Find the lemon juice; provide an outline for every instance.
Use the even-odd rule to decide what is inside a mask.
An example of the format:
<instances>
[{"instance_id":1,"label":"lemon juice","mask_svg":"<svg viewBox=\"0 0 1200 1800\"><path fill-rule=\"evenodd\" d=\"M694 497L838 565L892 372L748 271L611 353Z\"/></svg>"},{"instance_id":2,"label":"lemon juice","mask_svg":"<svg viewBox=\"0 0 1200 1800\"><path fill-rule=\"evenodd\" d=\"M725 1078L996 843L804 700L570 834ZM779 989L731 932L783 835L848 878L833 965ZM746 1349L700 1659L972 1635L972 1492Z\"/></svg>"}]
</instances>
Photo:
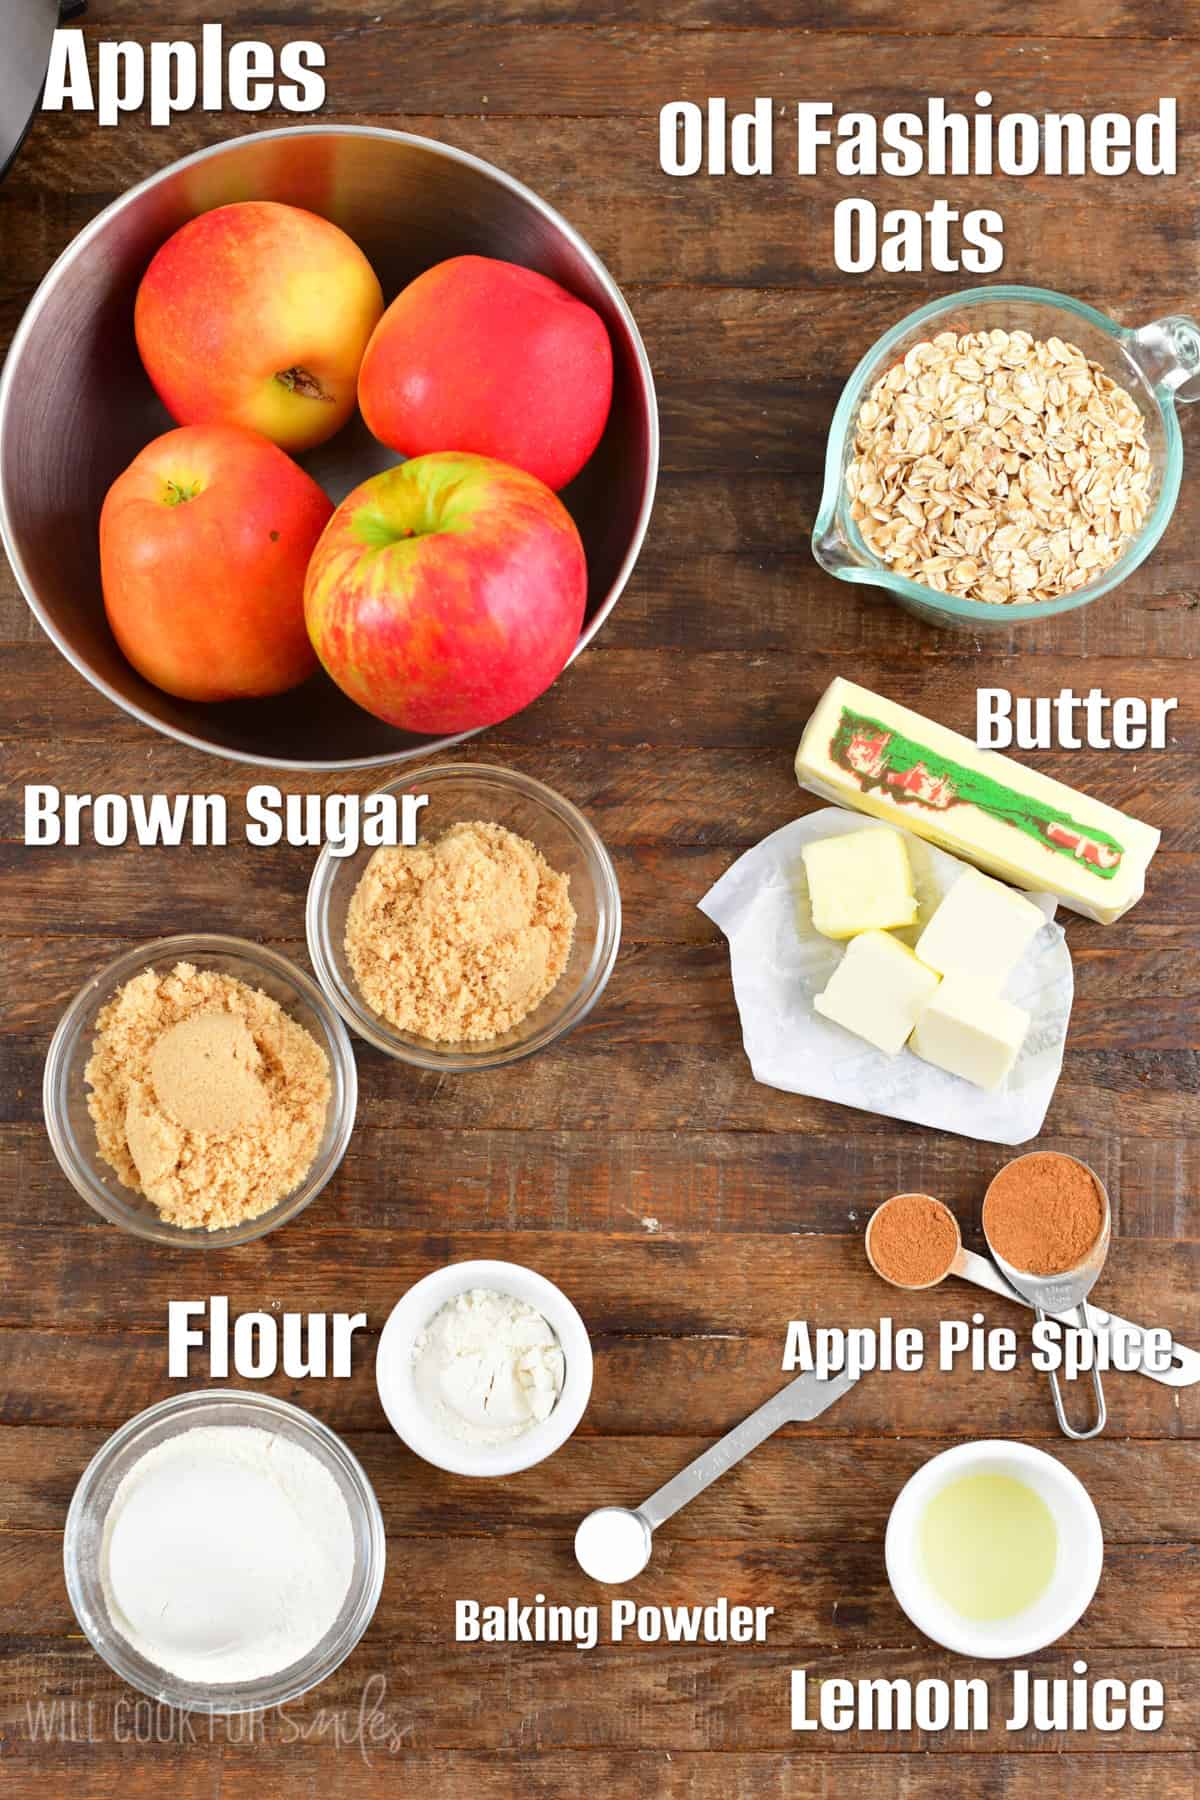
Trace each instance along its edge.
<instances>
[{"instance_id":1,"label":"lemon juice","mask_svg":"<svg viewBox=\"0 0 1200 1800\"><path fill-rule=\"evenodd\" d=\"M962 1476L937 1491L925 1506L918 1525L918 1543L926 1577L939 1598L962 1617L979 1621L994 1621L1012 1617L1034 1604L1051 1584L1057 1557L1057 1527L1047 1503L1027 1483L997 1472Z\"/></svg>"}]
</instances>

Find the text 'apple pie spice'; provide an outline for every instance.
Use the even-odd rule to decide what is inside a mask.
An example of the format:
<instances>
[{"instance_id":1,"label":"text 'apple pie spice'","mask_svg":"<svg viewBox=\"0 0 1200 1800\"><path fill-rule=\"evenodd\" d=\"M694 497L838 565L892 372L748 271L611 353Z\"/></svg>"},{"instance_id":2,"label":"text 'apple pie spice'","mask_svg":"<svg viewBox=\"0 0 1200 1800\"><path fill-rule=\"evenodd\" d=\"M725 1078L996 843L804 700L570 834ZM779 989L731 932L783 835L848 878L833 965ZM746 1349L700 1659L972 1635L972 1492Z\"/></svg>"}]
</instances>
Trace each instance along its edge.
<instances>
[{"instance_id":1,"label":"text 'apple pie spice'","mask_svg":"<svg viewBox=\"0 0 1200 1800\"><path fill-rule=\"evenodd\" d=\"M367 866L348 908L345 944L348 959L366 1003L395 1027L440 1043L490 1040L512 1029L539 1005L559 980L568 962L576 916L568 894L569 877L555 872L534 845L497 823L459 822L433 842L377 849Z\"/></svg>"},{"instance_id":2,"label":"text 'apple pie spice'","mask_svg":"<svg viewBox=\"0 0 1200 1800\"><path fill-rule=\"evenodd\" d=\"M868 1226L867 1241L870 1259L877 1272L887 1280L906 1288L919 1288L935 1284L948 1273L961 1243L955 1219L944 1204L929 1195L909 1193L894 1196L877 1210Z\"/></svg>"},{"instance_id":3,"label":"text 'apple pie spice'","mask_svg":"<svg viewBox=\"0 0 1200 1800\"><path fill-rule=\"evenodd\" d=\"M988 1188L983 1207L983 1222L988 1241L997 1254L1017 1270L1039 1276L1059 1275L1075 1267L1085 1258L1099 1237L1104 1221L1104 1199L1095 1176L1086 1165L1059 1152L1034 1152L1014 1160L999 1171Z\"/></svg>"}]
</instances>

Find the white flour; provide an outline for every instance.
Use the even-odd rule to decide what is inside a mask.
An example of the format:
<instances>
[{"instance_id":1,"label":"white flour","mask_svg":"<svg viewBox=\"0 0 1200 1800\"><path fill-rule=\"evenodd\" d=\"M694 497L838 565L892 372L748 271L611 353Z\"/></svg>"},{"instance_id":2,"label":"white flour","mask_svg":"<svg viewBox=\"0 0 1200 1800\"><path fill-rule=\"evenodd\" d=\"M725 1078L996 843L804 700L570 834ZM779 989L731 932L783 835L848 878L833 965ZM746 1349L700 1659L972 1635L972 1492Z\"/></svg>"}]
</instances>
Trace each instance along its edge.
<instances>
[{"instance_id":1,"label":"white flour","mask_svg":"<svg viewBox=\"0 0 1200 1800\"><path fill-rule=\"evenodd\" d=\"M175 1677L208 1685L246 1682L277 1673L308 1652L334 1623L349 1588L354 1566L353 1528L348 1508L333 1476L308 1450L280 1435L253 1426L198 1426L159 1442L132 1467L118 1486L105 1519L101 1558L102 1585L113 1623L135 1650Z\"/></svg>"},{"instance_id":2,"label":"white flour","mask_svg":"<svg viewBox=\"0 0 1200 1800\"><path fill-rule=\"evenodd\" d=\"M430 1419L451 1437L471 1445L494 1446L511 1441L548 1417L561 1394L565 1371L564 1355L551 1325L532 1305L491 1289L475 1289L458 1294L442 1307L413 1343L413 1376L417 1396Z\"/></svg>"}]
</instances>

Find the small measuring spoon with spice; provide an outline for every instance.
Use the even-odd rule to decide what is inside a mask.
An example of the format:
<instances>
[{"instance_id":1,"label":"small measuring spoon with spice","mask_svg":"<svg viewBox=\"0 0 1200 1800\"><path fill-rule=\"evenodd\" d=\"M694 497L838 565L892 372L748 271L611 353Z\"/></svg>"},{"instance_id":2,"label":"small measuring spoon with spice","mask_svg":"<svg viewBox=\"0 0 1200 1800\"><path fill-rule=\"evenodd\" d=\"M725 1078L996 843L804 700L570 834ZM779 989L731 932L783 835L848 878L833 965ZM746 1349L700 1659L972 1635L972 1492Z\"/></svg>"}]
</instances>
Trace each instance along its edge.
<instances>
[{"instance_id":1,"label":"small measuring spoon with spice","mask_svg":"<svg viewBox=\"0 0 1200 1800\"><path fill-rule=\"evenodd\" d=\"M885 1283L912 1291L932 1287L951 1273L1022 1305L1024 1297L1006 1281L987 1259L964 1248L957 1219L944 1202L920 1192L894 1195L875 1210L866 1228L866 1254L872 1267Z\"/></svg>"},{"instance_id":2,"label":"small measuring spoon with spice","mask_svg":"<svg viewBox=\"0 0 1200 1800\"><path fill-rule=\"evenodd\" d=\"M1079 1160L1057 1152L1034 1152L1013 1160L996 1174L985 1195L981 1220L990 1251L1003 1275L1034 1309L1039 1320L1073 1311L1081 1328L1089 1329L1086 1299L1104 1267L1111 1238L1111 1211L1107 1192L1093 1170ZM1066 1416L1056 1369L1049 1374L1057 1418L1062 1432L1073 1440L1089 1439L1104 1431L1106 1407L1099 1368L1091 1370L1097 1413L1095 1422L1087 1430L1076 1430Z\"/></svg>"}]
</instances>

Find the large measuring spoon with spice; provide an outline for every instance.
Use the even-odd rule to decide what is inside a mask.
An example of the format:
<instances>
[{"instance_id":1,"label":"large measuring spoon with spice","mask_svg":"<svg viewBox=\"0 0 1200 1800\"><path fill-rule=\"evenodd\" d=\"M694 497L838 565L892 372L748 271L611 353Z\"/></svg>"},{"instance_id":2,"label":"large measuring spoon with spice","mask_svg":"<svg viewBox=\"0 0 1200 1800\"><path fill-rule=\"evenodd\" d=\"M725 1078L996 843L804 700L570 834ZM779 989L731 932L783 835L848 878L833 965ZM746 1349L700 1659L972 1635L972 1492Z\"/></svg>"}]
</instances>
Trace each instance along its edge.
<instances>
[{"instance_id":1,"label":"large measuring spoon with spice","mask_svg":"<svg viewBox=\"0 0 1200 1800\"><path fill-rule=\"evenodd\" d=\"M1002 1274L1035 1311L1039 1320L1074 1312L1079 1326L1089 1328L1085 1302L1105 1263L1111 1238L1111 1210L1106 1189L1088 1165L1059 1152L1031 1152L1007 1164L994 1178L985 1195L981 1220L990 1251ZM1057 1370L1048 1371L1056 1414L1062 1433L1075 1440L1093 1438L1105 1429L1106 1407L1099 1367L1093 1366L1091 1374L1096 1403L1096 1421L1086 1430L1075 1429L1066 1417Z\"/></svg>"}]
</instances>

